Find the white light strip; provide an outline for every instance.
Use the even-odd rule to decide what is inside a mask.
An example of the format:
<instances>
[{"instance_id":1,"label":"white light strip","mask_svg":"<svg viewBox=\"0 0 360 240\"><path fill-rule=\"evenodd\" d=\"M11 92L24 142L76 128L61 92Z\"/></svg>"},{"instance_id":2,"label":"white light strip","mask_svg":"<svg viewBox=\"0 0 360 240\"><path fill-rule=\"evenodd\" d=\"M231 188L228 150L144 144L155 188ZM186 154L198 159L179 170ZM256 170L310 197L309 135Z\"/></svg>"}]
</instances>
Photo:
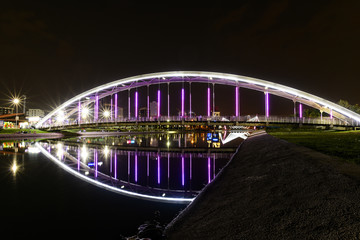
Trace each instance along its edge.
<instances>
[{"instance_id":1,"label":"white light strip","mask_svg":"<svg viewBox=\"0 0 360 240\"><path fill-rule=\"evenodd\" d=\"M149 200L164 202L173 203L184 203L186 204L191 202L196 198L178 198L160 197L142 194L137 193L128 191L111 186L95 180L88 177L74 170L65 164L60 161L43 148L39 143L35 143L36 147L47 157L63 169L73 175L83 180L102 188L124 195L131 197L134 197L142 199Z\"/></svg>"},{"instance_id":2,"label":"white light strip","mask_svg":"<svg viewBox=\"0 0 360 240\"><path fill-rule=\"evenodd\" d=\"M121 84L126 84L134 82L143 80L156 78L160 79L164 79L172 77L204 77L213 80L214 78L227 80L234 81L234 87L240 82L244 83L253 84L264 87L264 90L269 89L278 90L300 98L306 99L319 104L326 108L330 108L333 110L358 122L360 122L360 115L353 112L347 109L329 101L308 93L289 87L279 84L259 79L247 77L239 75L221 73L211 72L187 71L175 71L173 72L165 72L146 74L122 79L111 82L97 87L89 90L83 93L78 95L67 101L44 117L35 127L39 127L51 117L57 113L61 110L85 97L103 90L117 86ZM298 100L301 102L301 99Z\"/></svg>"}]
</instances>

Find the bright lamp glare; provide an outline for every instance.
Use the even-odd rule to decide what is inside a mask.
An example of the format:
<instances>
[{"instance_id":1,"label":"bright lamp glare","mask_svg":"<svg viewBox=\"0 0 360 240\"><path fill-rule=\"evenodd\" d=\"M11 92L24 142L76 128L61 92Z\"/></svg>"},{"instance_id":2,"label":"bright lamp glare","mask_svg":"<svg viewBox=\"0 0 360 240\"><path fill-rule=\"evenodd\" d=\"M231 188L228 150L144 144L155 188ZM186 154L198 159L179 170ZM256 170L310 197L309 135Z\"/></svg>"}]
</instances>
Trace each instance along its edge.
<instances>
[{"instance_id":1,"label":"bright lamp glare","mask_svg":"<svg viewBox=\"0 0 360 240\"><path fill-rule=\"evenodd\" d=\"M108 146L105 146L103 152L105 156L106 157L107 157L109 153L109 149Z\"/></svg>"},{"instance_id":2,"label":"bright lamp glare","mask_svg":"<svg viewBox=\"0 0 360 240\"><path fill-rule=\"evenodd\" d=\"M105 110L103 113L103 115L105 118L109 118L110 116L110 111L109 110Z\"/></svg>"},{"instance_id":3,"label":"bright lamp glare","mask_svg":"<svg viewBox=\"0 0 360 240\"><path fill-rule=\"evenodd\" d=\"M84 144L81 150L81 156L84 161L85 162L89 154L87 149L85 145Z\"/></svg>"},{"instance_id":4,"label":"bright lamp glare","mask_svg":"<svg viewBox=\"0 0 360 240\"><path fill-rule=\"evenodd\" d=\"M81 112L82 118L85 119L89 116L90 112L88 108L83 108Z\"/></svg>"},{"instance_id":5,"label":"bright lamp glare","mask_svg":"<svg viewBox=\"0 0 360 240\"><path fill-rule=\"evenodd\" d=\"M13 103L17 105L18 103L19 105L20 101L18 98L14 98L16 99L13 99Z\"/></svg>"},{"instance_id":6,"label":"bright lamp glare","mask_svg":"<svg viewBox=\"0 0 360 240\"><path fill-rule=\"evenodd\" d=\"M13 173L14 174L17 172L18 168L16 161L14 161L12 167L11 165L11 170Z\"/></svg>"},{"instance_id":7,"label":"bright lamp glare","mask_svg":"<svg viewBox=\"0 0 360 240\"><path fill-rule=\"evenodd\" d=\"M59 122L63 122L65 119L65 115L64 111L59 111L57 115L56 120Z\"/></svg>"}]
</instances>

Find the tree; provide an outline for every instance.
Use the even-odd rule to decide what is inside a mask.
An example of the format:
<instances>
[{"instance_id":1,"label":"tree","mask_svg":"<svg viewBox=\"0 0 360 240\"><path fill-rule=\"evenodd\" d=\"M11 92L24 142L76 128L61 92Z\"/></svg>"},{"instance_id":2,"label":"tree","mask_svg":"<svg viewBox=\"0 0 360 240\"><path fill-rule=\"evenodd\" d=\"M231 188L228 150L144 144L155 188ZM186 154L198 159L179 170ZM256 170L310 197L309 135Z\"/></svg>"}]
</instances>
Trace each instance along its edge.
<instances>
[{"instance_id":1,"label":"tree","mask_svg":"<svg viewBox=\"0 0 360 240\"><path fill-rule=\"evenodd\" d=\"M310 118L316 118L321 116L319 115L321 115L319 110L317 109L311 108L309 109L305 109L304 112L304 116Z\"/></svg>"},{"instance_id":2,"label":"tree","mask_svg":"<svg viewBox=\"0 0 360 240\"><path fill-rule=\"evenodd\" d=\"M338 105L339 105L348 109L352 111L360 114L360 106L358 104L352 105L346 100L342 100L342 99L338 101Z\"/></svg>"}]
</instances>

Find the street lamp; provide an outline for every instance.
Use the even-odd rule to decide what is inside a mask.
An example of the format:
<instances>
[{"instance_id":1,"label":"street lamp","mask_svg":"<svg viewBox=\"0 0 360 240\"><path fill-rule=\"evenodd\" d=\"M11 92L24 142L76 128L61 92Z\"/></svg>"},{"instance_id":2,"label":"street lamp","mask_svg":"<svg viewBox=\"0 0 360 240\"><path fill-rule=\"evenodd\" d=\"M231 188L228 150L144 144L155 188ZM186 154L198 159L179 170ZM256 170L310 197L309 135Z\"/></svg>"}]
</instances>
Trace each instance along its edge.
<instances>
[{"instance_id":1,"label":"street lamp","mask_svg":"<svg viewBox=\"0 0 360 240\"><path fill-rule=\"evenodd\" d=\"M20 102L20 99L18 98L14 98L13 101L14 106L15 104L16 110L16 114L15 118L16 122L16 125L15 125L17 129L17 123L19 118L18 115L18 106Z\"/></svg>"},{"instance_id":2,"label":"street lamp","mask_svg":"<svg viewBox=\"0 0 360 240\"><path fill-rule=\"evenodd\" d=\"M111 113L110 112L109 110L105 110L103 113L104 118L107 119L109 118Z\"/></svg>"}]
</instances>

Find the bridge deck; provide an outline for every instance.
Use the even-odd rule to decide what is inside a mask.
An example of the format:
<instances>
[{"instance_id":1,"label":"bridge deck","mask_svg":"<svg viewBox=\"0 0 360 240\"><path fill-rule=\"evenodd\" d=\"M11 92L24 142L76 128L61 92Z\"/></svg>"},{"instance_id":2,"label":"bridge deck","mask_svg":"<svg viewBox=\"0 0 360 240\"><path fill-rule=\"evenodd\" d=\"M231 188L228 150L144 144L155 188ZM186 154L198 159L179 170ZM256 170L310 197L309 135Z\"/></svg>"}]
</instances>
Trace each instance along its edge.
<instances>
[{"instance_id":1,"label":"bridge deck","mask_svg":"<svg viewBox=\"0 0 360 240\"><path fill-rule=\"evenodd\" d=\"M195 127L238 126L266 126L273 125L277 126L282 125L304 125L323 126L346 127L353 127L358 126L359 123L355 122L345 122L337 119L323 118L325 119L317 118L302 118L302 119L291 117L271 117L267 118L263 116L251 118L247 117L236 118L232 117L226 117L231 120L224 120L225 117L219 117L206 119L206 118L187 117L181 120L180 117L170 117L170 121L167 117L162 117L158 120L154 120L153 118L127 119L122 119L122 121L98 121L94 122L92 121L79 124L75 122L66 124L54 124L50 126L43 126L42 129L54 129L52 130L63 129L90 128L107 127L121 128L126 127L160 127L165 128L180 127L182 128L188 126Z\"/></svg>"}]
</instances>

